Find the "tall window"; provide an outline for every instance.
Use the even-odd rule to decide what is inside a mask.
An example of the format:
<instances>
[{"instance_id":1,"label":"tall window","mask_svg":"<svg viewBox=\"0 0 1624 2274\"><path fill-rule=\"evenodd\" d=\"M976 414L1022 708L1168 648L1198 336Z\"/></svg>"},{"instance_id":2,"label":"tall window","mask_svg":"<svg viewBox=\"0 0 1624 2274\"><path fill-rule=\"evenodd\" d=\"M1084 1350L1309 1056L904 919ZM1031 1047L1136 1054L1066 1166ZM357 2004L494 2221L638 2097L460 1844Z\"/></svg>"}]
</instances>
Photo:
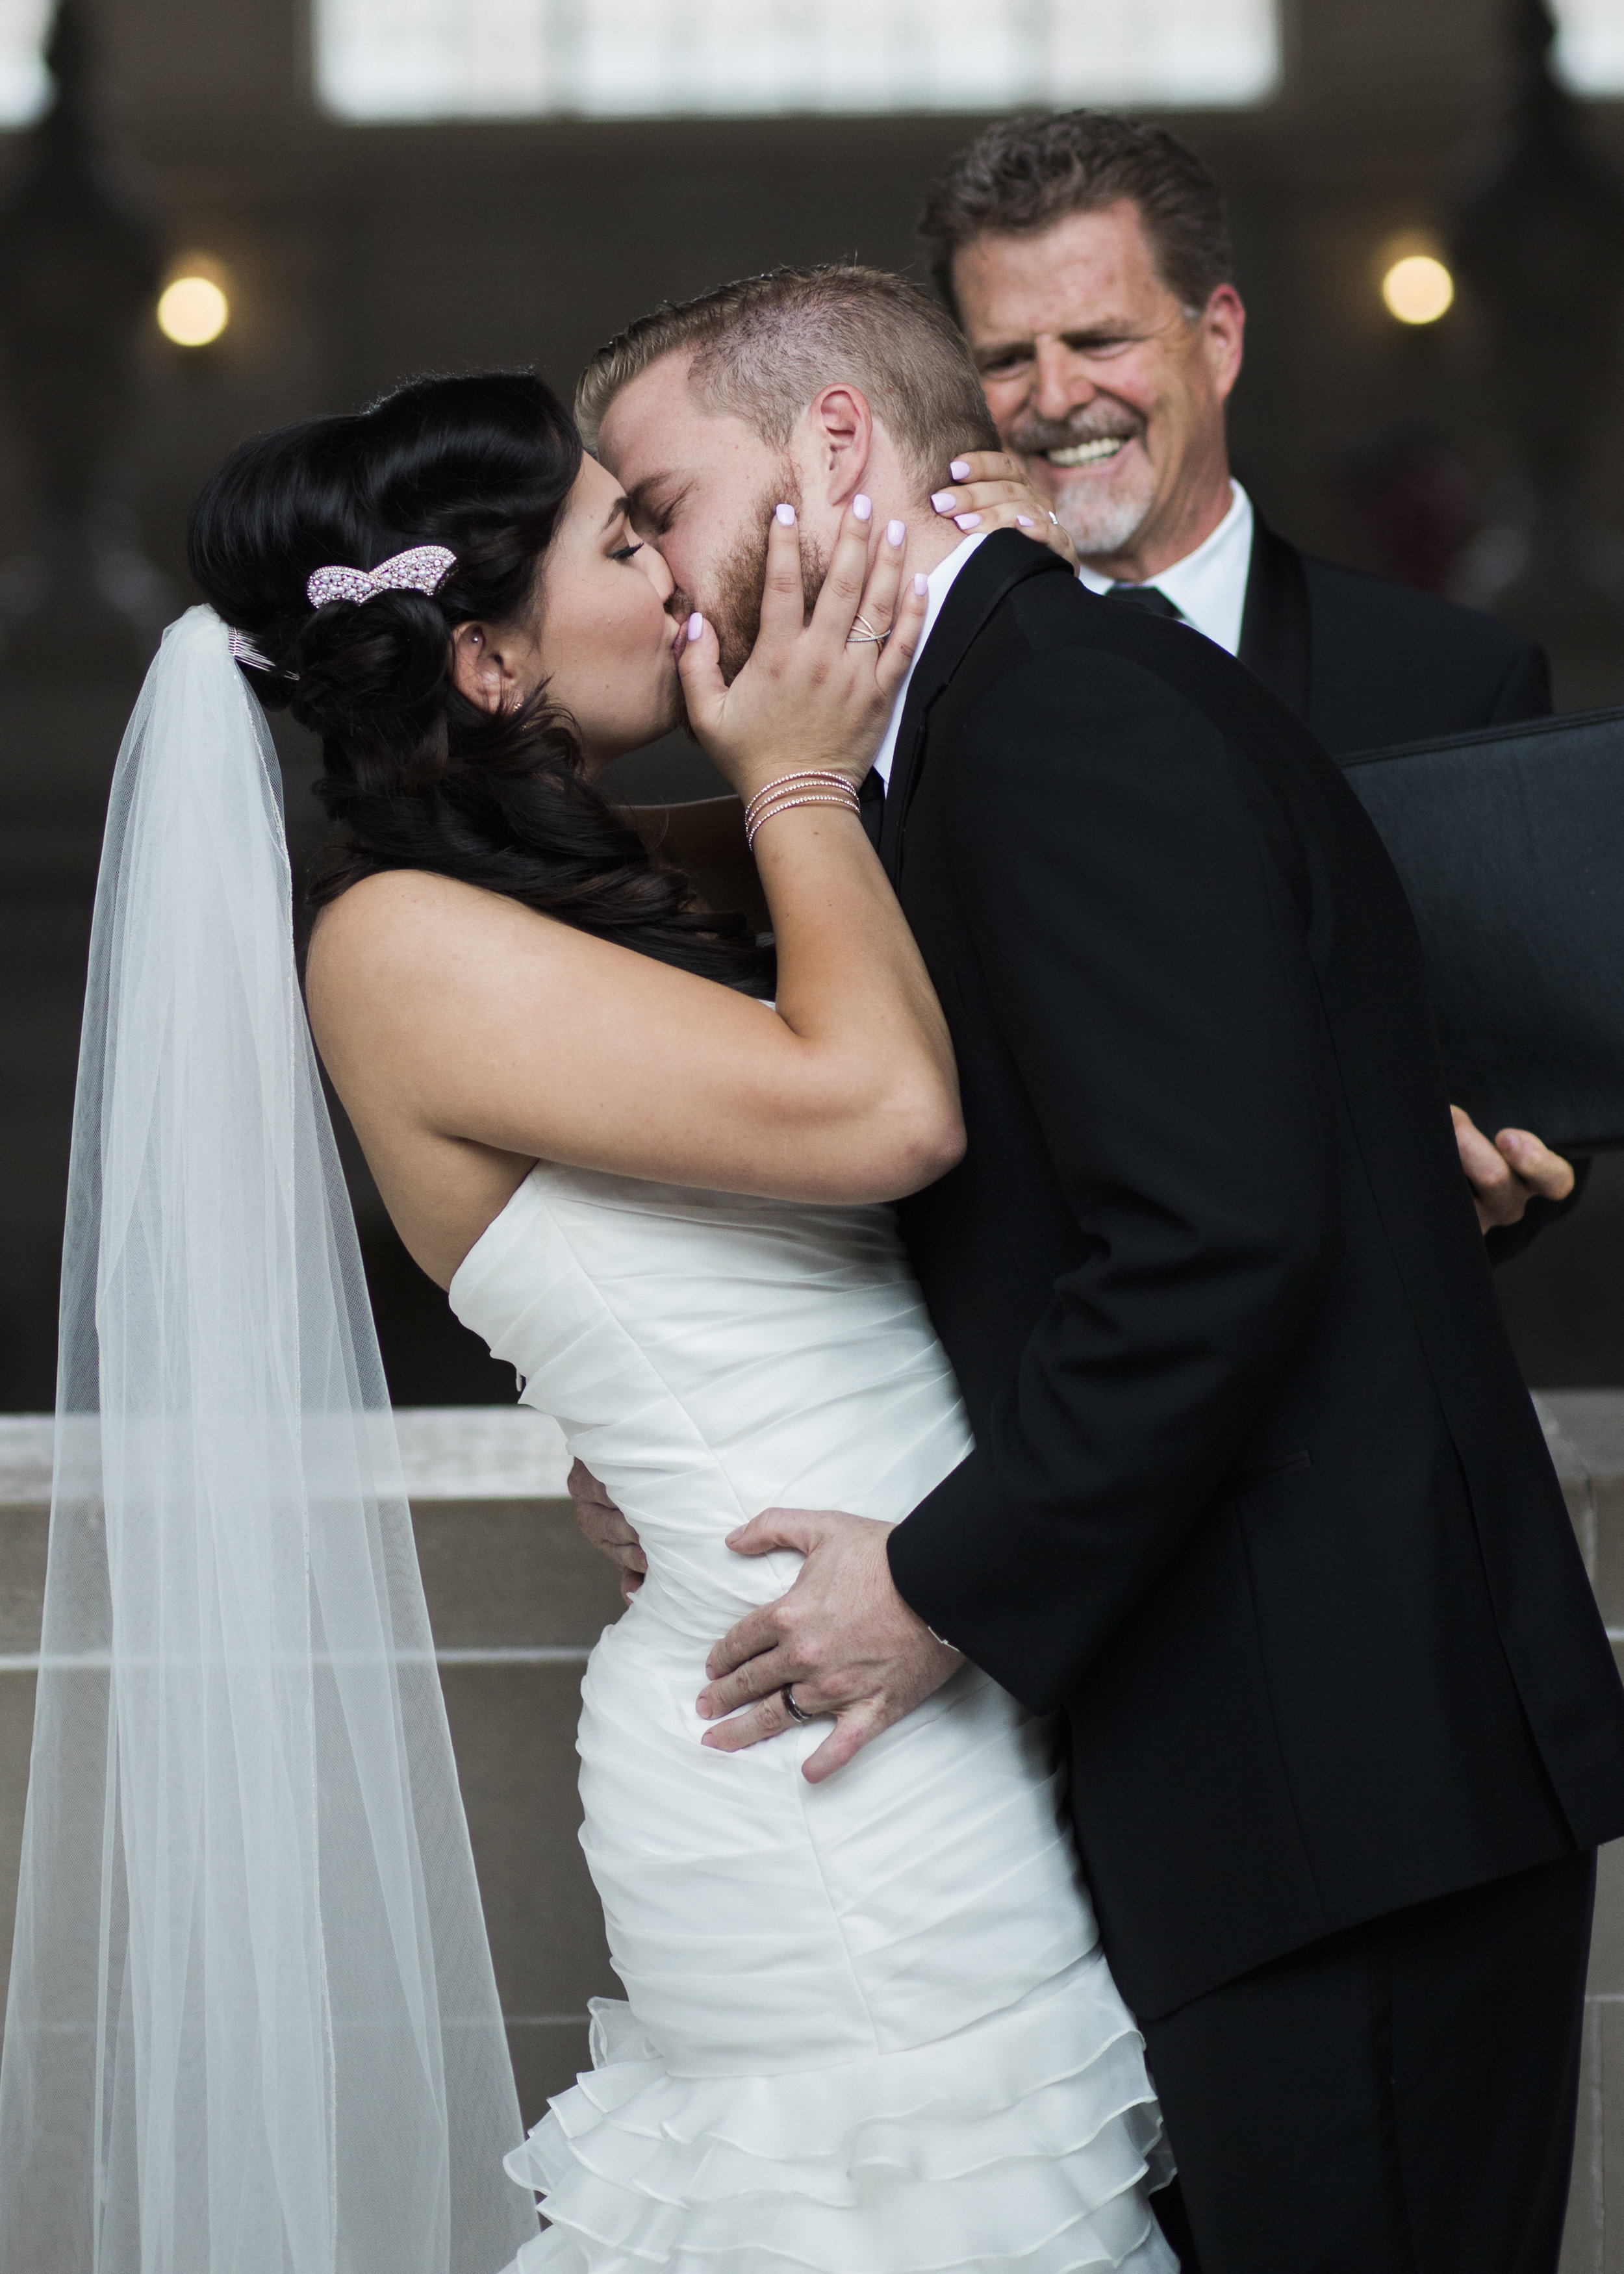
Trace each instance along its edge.
<instances>
[{"instance_id":1,"label":"tall window","mask_svg":"<svg viewBox=\"0 0 1624 2274\"><path fill-rule=\"evenodd\" d=\"M1624 10L1616 0L1553 0L1552 11L1560 27L1556 59L1560 74L1576 93L1602 95L1624 94Z\"/></svg>"},{"instance_id":2,"label":"tall window","mask_svg":"<svg viewBox=\"0 0 1624 2274\"><path fill-rule=\"evenodd\" d=\"M0 0L0 128L26 125L43 110L50 84L41 55L53 0Z\"/></svg>"},{"instance_id":3,"label":"tall window","mask_svg":"<svg viewBox=\"0 0 1624 2274\"><path fill-rule=\"evenodd\" d=\"M1277 0L314 0L318 92L330 110L353 120L575 114L596 117L997 109L1024 103L1240 105L1264 100L1276 87L1280 67Z\"/></svg>"}]
</instances>

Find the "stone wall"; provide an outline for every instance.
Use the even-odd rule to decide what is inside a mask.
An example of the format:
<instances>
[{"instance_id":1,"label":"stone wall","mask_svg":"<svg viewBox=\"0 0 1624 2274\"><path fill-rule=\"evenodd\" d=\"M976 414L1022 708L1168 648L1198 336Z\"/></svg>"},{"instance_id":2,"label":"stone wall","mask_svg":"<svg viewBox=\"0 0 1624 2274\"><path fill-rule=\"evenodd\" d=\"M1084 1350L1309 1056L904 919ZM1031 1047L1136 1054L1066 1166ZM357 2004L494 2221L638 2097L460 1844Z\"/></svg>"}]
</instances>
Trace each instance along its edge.
<instances>
[{"instance_id":1,"label":"stone wall","mask_svg":"<svg viewBox=\"0 0 1624 2274\"><path fill-rule=\"evenodd\" d=\"M563 1485L568 1463L556 1427L525 1409L405 1410L397 1417L422 1573L523 2109L530 2123L586 2063L586 1999L620 1993L608 1965L597 1904L578 1847L574 1735L581 1668L593 1640L621 1608L614 1571L582 1542ZM51 1422L37 1417L0 1417L0 1954L10 1950L28 1756L49 1517Z\"/></svg>"},{"instance_id":2,"label":"stone wall","mask_svg":"<svg viewBox=\"0 0 1624 2274\"><path fill-rule=\"evenodd\" d=\"M1624 1841L1602 1850L1586 2015L1578 2135L1560 2274L1624 2274ZM1616 1657L1624 1664L1624 1391L1591 1389L1547 1393L1536 1399Z\"/></svg>"},{"instance_id":3,"label":"stone wall","mask_svg":"<svg viewBox=\"0 0 1624 2274\"><path fill-rule=\"evenodd\" d=\"M563 1487L567 1460L556 1427L524 1409L405 1409L397 1415L422 1570L524 2112L531 2123L585 2061L585 2000L618 1993L578 1845L573 1735L580 1669L593 1639L620 1607L613 1573L580 1540ZM49 1512L50 1421L37 1417L0 1417L0 1953L9 1948L27 1758ZM1577 2152L1561 2274L1624 2274L1624 1841L1604 1852L1588 2004ZM1624 1390L1550 1392L1537 1398L1584 1556L1617 1649L1624 1650Z\"/></svg>"}]
</instances>

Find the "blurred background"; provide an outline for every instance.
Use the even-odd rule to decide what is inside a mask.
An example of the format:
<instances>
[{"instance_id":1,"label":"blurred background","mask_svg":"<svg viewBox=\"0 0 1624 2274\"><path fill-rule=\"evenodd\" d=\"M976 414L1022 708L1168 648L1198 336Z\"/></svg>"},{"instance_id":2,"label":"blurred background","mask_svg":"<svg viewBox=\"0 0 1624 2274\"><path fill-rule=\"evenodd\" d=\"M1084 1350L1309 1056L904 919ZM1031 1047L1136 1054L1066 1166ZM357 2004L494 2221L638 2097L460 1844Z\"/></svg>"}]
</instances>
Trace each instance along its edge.
<instances>
[{"instance_id":1,"label":"blurred background","mask_svg":"<svg viewBox=\"0 0 1624 2274\"><path fill-rule=\"evenodd\" d=\"M186 605L185 517L200 480L241 436L307 412L355 407L412 372L534 363L566 394L592 348L656 301L780 262L842 257L917 269L914 220L926 177L992 116L1091 102L1161 116L1200 148L1227 184L1251 330L1234 419L1236 470L1276 527L1309 548L1492 607L1547 643L1562 709L1624 703L1624 0L0 0L0 1410L43 1411L53 1400L56 1281L83 966L102 808L121 727L161 626ZM1624 1161L1602 1161L1585 1205L1500 1276L1501 1297L1533 1385L1624 1384ZM514 1389L404 1258L358 1163L355 1193L395 1399L436 1405L510 1401ZM701 758L676 740L614 770L628 795L701 795L715 785ZM320 826L293 729L283 742L291 836L304 858Z\"/></svg>"}]
</instances>

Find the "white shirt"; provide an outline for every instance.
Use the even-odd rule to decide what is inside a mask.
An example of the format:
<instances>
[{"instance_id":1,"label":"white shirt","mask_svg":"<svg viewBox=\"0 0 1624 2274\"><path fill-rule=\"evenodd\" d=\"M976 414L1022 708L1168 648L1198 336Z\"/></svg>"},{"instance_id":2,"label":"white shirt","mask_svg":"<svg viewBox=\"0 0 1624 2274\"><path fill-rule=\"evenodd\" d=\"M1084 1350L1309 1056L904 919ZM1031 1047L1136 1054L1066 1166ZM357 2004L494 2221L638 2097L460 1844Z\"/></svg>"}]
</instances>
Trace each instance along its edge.
<instances>
[{"instance_id":1,"label":"white shirt","mask_svg":"<svg viewBox=\"0 0 1624 2274\"><path fill-rule=\"evenodd\" d=\"M947 594L962 568L990 532L985 531L967 537L929 573L926 613L921 635L898 692L885 736L872 765L888 788L896 739L911 678L926 645Z\"/></svg>"},{"instance_id":2,"label":"white shirt","mask_svg":"<svg viewBox=\"0 0 1624 2274\"><path fill-rule=\"evenodd\" d=\"M1177 606L1189 623L1234 656L1239 650L1252 546L1254 517L1249 496L1239 484L1232 481L1232 502L1223 519L1196 550L1148 580ZM1084 565L1079 570L1080 580L1097 594L1108 591L1114 580Z\"/></svg>"}]
</instances>

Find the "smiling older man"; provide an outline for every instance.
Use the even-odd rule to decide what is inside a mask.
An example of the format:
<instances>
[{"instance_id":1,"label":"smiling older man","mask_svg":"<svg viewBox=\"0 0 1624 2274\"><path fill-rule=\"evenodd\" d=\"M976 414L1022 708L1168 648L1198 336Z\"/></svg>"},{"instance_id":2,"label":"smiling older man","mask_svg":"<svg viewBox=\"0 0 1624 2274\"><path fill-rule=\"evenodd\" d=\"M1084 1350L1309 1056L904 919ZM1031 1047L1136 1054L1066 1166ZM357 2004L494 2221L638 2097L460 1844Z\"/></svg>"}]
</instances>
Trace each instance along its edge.
<instances>
[{"instance_id":1,"label":"smiling older man","mask_svg":"<svg viewBox=\"0 0 1624 2274\"><path fill-rule=\"evenodd\" d=\"M1490 615L1303 553L1269 529L1229 469L1225 410L1241 370L1246 312L1236 287L1221 188L1198 155L1166 130L1122 116L1084 111L1001 122L956 154L928 190L920 228L938 288L964 330L1002 440L1021 456L1082 556L1081 577L1092 590L1185 621L1248 665L1335 756L1546 715L1552 708L1547 666L1541 651ZM1496 1262L1515 1253L1577 1193L1573 1170L1528 1131L1502 1130L1493 1142L1458 1114L1460 1148ZM942 492L937 509L953 515L966 503L962 493Z\"/></svg>"}]
</instances>

